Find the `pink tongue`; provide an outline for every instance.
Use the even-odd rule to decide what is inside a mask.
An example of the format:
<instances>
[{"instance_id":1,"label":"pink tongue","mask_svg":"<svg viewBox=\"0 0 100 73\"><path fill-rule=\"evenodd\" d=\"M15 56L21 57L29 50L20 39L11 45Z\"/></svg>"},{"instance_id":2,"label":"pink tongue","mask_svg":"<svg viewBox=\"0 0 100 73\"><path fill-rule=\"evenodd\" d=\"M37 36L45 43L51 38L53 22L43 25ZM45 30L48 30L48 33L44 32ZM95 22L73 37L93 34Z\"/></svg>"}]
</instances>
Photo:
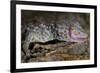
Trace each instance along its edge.
<instances>
[{"instance_id":1,"label":"pink tongue","mask_svg":"<svg viewBox=\"0 0 100 73\"><path fill-rule=\"evenodd\" d=\"M84 34L79 33L81 34L76 34L72 31L71 33L70 40L76 42L82 42L88 37L86 36L88 35Z\"/></svg>"}]
</instances>

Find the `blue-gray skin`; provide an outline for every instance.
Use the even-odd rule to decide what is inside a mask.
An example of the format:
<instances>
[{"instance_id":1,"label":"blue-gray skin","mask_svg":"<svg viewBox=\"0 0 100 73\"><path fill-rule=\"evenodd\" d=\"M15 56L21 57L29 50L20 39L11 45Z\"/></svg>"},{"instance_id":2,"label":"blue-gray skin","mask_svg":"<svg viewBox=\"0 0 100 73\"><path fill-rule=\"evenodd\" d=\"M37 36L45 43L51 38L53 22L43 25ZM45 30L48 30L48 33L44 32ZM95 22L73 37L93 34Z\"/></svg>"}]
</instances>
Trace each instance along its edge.
<instances>
[{"instance_id":1,"label":"blue-gray skin","mask_svg":"<svg viewBox=\"0 0 100 73\"><path fill-rule=\"evenodd\" d=\"M78 22L74 22L73 25L69 26L66 24L62 24L62 25L61 27L58 23L58 27L54 29L58 31L56 33L59 35L55 37L55 33L54 32L56 31L52 32L52 28L54 25L55 24L50 24L50 26L47 26L43 24L39 24L39 26L33 26L33 24L29 24L29 25L26 29L27 31L25 40L23 42L23 46L22 46L26 54L26 56L30 56L30 50L28 49L30 42L46 42L50 40L56 39L61 40L63 40L67 42L84 42L87 38L88 36L87 35L82 28Z\"/></svg>"}]
</instances>

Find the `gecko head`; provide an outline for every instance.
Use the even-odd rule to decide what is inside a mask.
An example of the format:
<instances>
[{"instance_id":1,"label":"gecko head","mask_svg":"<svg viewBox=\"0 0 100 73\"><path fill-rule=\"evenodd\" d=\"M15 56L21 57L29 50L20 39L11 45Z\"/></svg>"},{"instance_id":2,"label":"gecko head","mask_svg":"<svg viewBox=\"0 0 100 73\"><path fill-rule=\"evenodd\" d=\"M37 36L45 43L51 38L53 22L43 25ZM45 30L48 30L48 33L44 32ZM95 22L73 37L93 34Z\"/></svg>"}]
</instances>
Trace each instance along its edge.
<instances>
[{"instance_id":1,"label":"gecko head","mask_svg":"<svg viewBox=\"0 0 100 73\"><path fill-rule=\"evenodd\" d=\"M75 27L71 27L71 33L70 40L73 42L83 42L87 40L88 36L88 34L80 27L81 28Z\"/></svg>"}]
</instances>

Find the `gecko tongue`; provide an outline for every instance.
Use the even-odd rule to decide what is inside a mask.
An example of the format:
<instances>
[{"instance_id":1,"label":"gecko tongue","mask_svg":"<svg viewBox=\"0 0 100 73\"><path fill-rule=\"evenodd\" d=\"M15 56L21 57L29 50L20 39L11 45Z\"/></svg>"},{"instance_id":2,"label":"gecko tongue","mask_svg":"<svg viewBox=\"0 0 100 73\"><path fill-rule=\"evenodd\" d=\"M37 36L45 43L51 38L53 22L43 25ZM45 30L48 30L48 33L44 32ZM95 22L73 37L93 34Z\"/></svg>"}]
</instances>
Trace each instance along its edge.
<instances>
[{"instance_id":1,"label":"gecko tongue","mask_svg":"<svg viewBox=\"0 0 100 73\"><path fill-rule=\"evenodd\" d=\"M87 34L83 32L81 32L81 31L76 29L74 32L72 29L71 34L70 40L74 42L82 42L86 40L87 36Z\"/></svg>"}]
</instances>

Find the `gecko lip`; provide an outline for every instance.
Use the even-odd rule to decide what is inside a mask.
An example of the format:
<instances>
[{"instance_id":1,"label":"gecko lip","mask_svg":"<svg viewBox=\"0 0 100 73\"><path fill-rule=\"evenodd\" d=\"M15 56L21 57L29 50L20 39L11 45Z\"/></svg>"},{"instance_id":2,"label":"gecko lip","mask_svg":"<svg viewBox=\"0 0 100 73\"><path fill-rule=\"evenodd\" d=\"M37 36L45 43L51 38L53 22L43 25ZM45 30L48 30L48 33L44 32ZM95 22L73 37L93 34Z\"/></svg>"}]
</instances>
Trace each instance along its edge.
<instances>
[{"instance_id":1,"label":"gecko lip","mask_svg":"<svg viewBox=\"0 0 100 73\"><path fill-rule=\"evenodd\" d=\"M71 38L71 41L78 42L83 42L88 38L86 37L80 37L78 38Z\"/></svg>"}]
</instances>

